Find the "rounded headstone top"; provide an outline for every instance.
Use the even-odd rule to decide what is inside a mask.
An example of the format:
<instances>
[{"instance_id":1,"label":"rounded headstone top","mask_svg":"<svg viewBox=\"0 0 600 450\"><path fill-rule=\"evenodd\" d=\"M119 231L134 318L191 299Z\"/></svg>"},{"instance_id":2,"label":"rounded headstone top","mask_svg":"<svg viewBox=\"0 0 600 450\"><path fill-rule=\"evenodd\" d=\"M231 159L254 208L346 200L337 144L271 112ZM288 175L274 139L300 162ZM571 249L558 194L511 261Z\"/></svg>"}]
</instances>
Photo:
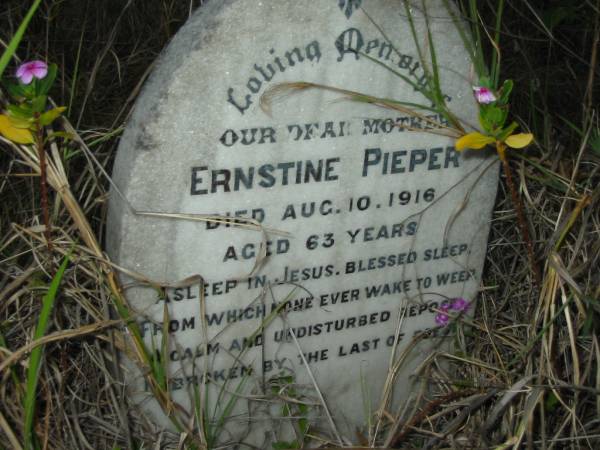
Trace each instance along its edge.
<instances>
[{"instance_id":1,"label":"rounded headstone top","mask_svg":"<svg viewBox=\"0 0 600 450\"><path fill-rule=\"evenodd\" d=\"M108 253L118 265L166 287L163 292L124 275L122 279L148 348L155 349L169 364L169 392L188 422L194 413L194 388L207 385L207 413L222 412L215 404L242 394L245 401L234 401L215 443L246 442L264 448L303 430L281 416L284 393L292 389L298 402L311 406L291 411L309 417L310 427L335 439L366 423L365 416L383 403L392 409L411 397L410 374L434 349L444 344L435 331L435 315L451 298L475 299L482 268L497 177L487 153L470 157L454 151L454 139L445 135L448 122L420 92L431 69L431 49L435 49L442 90L450 108L467 128L476 123L477 109L471 93L469 57L445 1L426 0L427 21L419 1L405 9L402 2L383 0L230 0L206 2L178 33L159 60L141 94L121 142L112 176L126 203L114 189L110 200L107 239ZM264 94L282 83L307 82L399 101L393 108L349 100L341 92L315 88L275 98L269 112L260 107ZM132 398L160 426L170 423L147 391L142 375L131 364ZM396 376L398 389L384 392L392 352L399 357L416 334L429 330ZM181 281L198 274L195 285ZM167 348L161 348L165 329L168 333Z\"/></svg>"}]
</instances>

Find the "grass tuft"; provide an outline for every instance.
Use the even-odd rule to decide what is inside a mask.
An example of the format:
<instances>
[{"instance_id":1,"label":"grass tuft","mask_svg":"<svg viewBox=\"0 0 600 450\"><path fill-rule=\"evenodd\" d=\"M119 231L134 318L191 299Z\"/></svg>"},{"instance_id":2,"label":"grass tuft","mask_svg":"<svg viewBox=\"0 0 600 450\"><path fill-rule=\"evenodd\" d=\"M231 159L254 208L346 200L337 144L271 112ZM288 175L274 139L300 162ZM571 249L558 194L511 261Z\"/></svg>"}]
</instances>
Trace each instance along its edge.
<instances>
[{"instance_id":1,"label":"grass tuft","mask_svg":"<svg viewBox=\"0 0 600 450\"><path fill-rule=\"evenodd\" d=\"M24 415L24 426L25 450L31 450L40 448L34 429L34 424L36 409L37 388L39 383L40 367L42 359L44 346L40 345L35 347L31 352L28 364L24 402L23 401ZM69 262L69 255L63 257L63 261L52 280L47 292L44 296L42 302L42 306L33 337L35 341L39 340L46 334L49 324L50 316L53 310L61 281Z\"/></svg>"}]
</instances>

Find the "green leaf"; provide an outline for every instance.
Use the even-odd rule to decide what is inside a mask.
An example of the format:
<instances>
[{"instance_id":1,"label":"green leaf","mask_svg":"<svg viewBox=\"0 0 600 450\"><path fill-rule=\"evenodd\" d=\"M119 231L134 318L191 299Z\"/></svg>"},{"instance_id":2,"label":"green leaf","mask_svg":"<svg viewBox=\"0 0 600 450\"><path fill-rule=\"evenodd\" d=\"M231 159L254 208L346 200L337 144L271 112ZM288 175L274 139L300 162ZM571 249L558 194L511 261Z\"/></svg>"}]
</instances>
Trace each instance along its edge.
<instances>
[{"instance_id":1,"label":"green leaf","mask_svg":"<svg viewBox=\"0 0 600 450\"><path fill-rule=\"evenodd\" d=\"M545 407L548 412L551 412L555 410L557 405L559 404L559 401L557 397L553 392L549 392L548 396L545 402Z\"/></svg>"},{"instance_id":2,"label":"green leaf","mask_svg":"<svg viewBox=\"0 0 600 450\"><path fill-rule=\"evenodd\" d=\"M27 129L31 129L33 124L33 119L24 119L15 117L9 114L9 119L11 123L14 128Z\"/></svg>"},{"instance_id":3,"label":"green leaf","mask_svg":"<svg viewBox=\"0 0 600 450\"><path fill-rule=\"evenodd\" d=\"M23 85L19 84L9 83L5 83L5 87L9 95L14 99L18 101L19 101L26 97L27 95L27 91Z\"/></svg>"},{"instance_id":4,"label":"green leaf","mask_svg":"<svg viewBox=\"0 0 600 450\"><path fill-rule=\"evenodd\" d=\"M288 442L286 441L279 441L272 443L272 446L274 450L285 450L301 448L299 444L296 440Z\"/></svg>"},{"instance_id":5,"label":"green leaf","mask_svg":"<svg viewBox=\"0 0 600 450\"><path fill-rule=\"evenodd\" d=\"M592 134L589 140L589 145L592 150L596 155L600 156L600 129L595 129Z\"/></svg>"},{"instance_id":6,"label":"green leaf","mask_svg":"<svg viewBox=\"0 0 600 450\"><path fill-rule=\"evenodd\" d=\"M9 140L15 143L20 144L32 144L34 141L33 136L29 129L25 128L21 128L14 125L9 117L5 115L0 115L0 134Z\"/></svg>"},{"instance_id":7,"label":"green leaf","mask_svg":"<svg viewBox=\"0 0 600 450\"><path fill-rule=\"evenodd\" d=\"M504 142L510 147L514 149L518 149L523 148L527 146L532 142L534 138L533 134L529 133L520 133L518 134L514 134L506 138Z\"/></svg>"},{"instance_id":8,"label":"green leaf","mask_svg":"<svg viewBox=\"0 0 600 450\"><path fill-rule=\"evenodd\" d=\"M10 116L17 119L28 120L33 119L33 112L30 106L26 103L23 103L19 105L12 105L10 104L6 106Z\"/></svg>"},{"instance_id":9,"label":"green leaf","mask_svg":"<svg viewBox=\"0 0 600 450\"><path fill-rule=\"evenodd\" d=\"M490 105L486 112L488 120L496 127L502 126L503 116L504 118L505 114L502 108L496 106Z\"/></svg>"},{"instance_id":10,"label":"green leaf","mask_svg":"<svg viewBox=\"0 0 600 450\"><path fill-rule=\"evenodd\" d=\"M31 105L34 113L40 113L45 110L47 98L46 95L38 95L32 99Z\"/></svg>"},{"instance_id":11,"label":"green leaf","mask_svg":"<svg viewBox=\"0 0 600 450\"><path fill-rule=\"evenodd\" d=\"M60 116L66 109L66 107L57 107L43 113L40 117L40 123L44 126L46 126L50 124Z\"/></svg>"},{"instance_id":12,"label":"green leaf","mask_svg":"<svg viewBox=\"0 0 600 450\"><path fill-rule=\"evenodd\" d=\"M306 435L309 426L308 421L306 418L302 418L300 419L299 420L299 427L302 434L302 435Z\"/></svg>"},{"instance_id":13,"label":"green leaf","mask_svg":"<svg viewBox=\"0 0 600 450\"><path fill-rule=\"evenodd\" d=\"M501 131L497 136L498 140L502 142L505 141L508 136L512 135L517 128L518 128L518 124L517 123L513 121L509 126Z\"/></svg>"},{"instance_id":14,"label":"green leaf","mask_svg":"<svg viewBox=\"0 0 600 450\"><path fill-rule=\"evenodd\" d=\"M57 132L53 132L48 135L47 139L60 138L64 139L65 140L71 140L75 139L75 135L72 133L65 132L61 131Z\"/></svg>"},{"instance_id":15,"label":"green leaf","mask_svg":"<svg viewBox=\"0 0 600 450\"><path fill-rule=\"evenodd\" d=\"M500 91L501 93L500 98L499 96L498 102L503 105L507 104L511 93L513 89L514 84L512 80L505 80L502 87Z\"/></svg>"},{"instance_id":16,"label":"green leaf","mask_svg":"<svg viewBox=\"0 0 600 450\"><path fill-rule=\"evenodd\" d=\"M498 128L502 128L506 120L508 113L508 109L504 108L491 104L487 105L481 105L480 110L480 122L483 128L489 133L494 133Z\"/></svg>"},{"instance_id":17,"label":"green leaf","mask_svg":"<svg viewBox=\"0 0 600 450\"><path fill-rule=\"evenodd\" d=\"M493 124L488 120L486 116L483 112L483 110L480 110L479 119L480 124L483 129L486 133L491 134L493 133Z\"/></svg>"},{"instance_id":18,"label":"green leaf","mask_svg":"<svg viewBox=\"0 0 600 450\"><path fill-rule=\"evenodd\" d=\"M596 316L592 313L587 314L580 332L580 336L591 336L594 326L594 316Z\"/></svg>"},{"instance_id":19,"label":"green leaf","mask_svg":"<svg viewBox=\"0 0 600 450\"><path fill-rule=\"evenodd\" d=\"M40 5L42 0L35 0L31 7L29 9L25 17L19 26L17 30L0 58L0 78L1 78L7 66L14 54L24 34L31 19Z\"/></svg>"},{"instance_id":20,"label":"green leaf","mask_svg":"<svg viewBox=\"0 0 600 450\"><path fill-rule=\"evenodd\" d=\"M577 16L577 8L573 6L568 7L566 6L556 6L544 11L540 14L542 20L548 29L552 31L553 29L564 21L568 21L572 19Z\"/></svg>"},{"instance_id":21,"label":"green leaf","mask_svg":"<svg viewBox=\"0 0 600 450\"><path fill-rule=\"evenodd\" d=\"M479 86L488 88L489 89L493 89L492 83L489 77L487 76L481 76L479 80Z\"/></svg>"},{"instance_id":22,"label":"green leaf","mask_svg":"<svg viewBox=\"0 0 600 450\"><path fill-rule=\"evenodd\" d=\"M487 136L477 132L473 132L465 135L456 141L455 145L456 151L461 151L467 149L481 149L495 141L494 137Z\"/></svg>"}]
</instances>

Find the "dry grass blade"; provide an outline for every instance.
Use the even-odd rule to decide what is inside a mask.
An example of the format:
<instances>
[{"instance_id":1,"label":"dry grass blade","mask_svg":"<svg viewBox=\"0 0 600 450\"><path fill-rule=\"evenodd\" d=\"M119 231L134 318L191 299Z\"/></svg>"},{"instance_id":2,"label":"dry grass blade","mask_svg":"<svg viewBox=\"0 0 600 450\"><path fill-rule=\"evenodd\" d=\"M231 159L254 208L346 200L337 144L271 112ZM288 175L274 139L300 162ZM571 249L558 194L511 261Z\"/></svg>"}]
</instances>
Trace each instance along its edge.
<instances>
[{"instance_id":1,"label":"dry grass blade","mask_svg":"<svg viewBox=\"0 0 600 450\"><path fill-rule=\"evenodd\" d=\"M487 418L483 426L484 433L487 434L490 432L502 413L509 405L516 396L527 391L523 389L536 375L531 375L523 378L508 389L499 401L494 406Z\"/></svg>"},{"instance_id":2,"label":"dry grass blade","mask_svg":"<svg viewBox=\"0 0 600 450\"><path fill-rule=\"evenodd\" d=\"M87 325L73 330L65 330L52 333L33 341L25 346L21 347L17 351L10 353L8 357L2 360L0 364L0 377L6 369L15 364L35 348L46 344L63 340L68 340L82 336L95 333L101 330L122 324L122 320L112 320L100 323ZM3 376L8 376L5 372Z\"/></svg>"},{"instance_id":3,"label":"dry grass blade","mask_svg":"<svg viewBox=\"0 0 600 450\"><path fill-rule=\"evenodd\" d=\"M6 420L4 416L0 410L0 427L7 437L14 450L22 450L23 447L21 446L19 441L15 434Z\"/></svg>"},{"instance_id":4,"label":"dry grass blade","mask_svg":"<svg viewBox=\"0 0 600 450\"><path fill-rule=\"evenodd\" d=\"M329 425L337 440L340 445L344 442L334 422L328 407L321 391L315 379L311 369L307 361L295 335L294 330L290 328L290 334L293 339L295 344L299 351L299 355L312 383L313 387L319 398L320 402L320 406L324 409Z\"/></svg>"},{"instance_id":5,"label":"dry grass blade","mask_svg":"<svg viewBox=\"0 0 600 450\"><path fill-rule=\"evenodd\" d=\"M413 108L403 106L401 102L397 102L390 99L386 99L372 96L358 92L311 82L291 82L289 83L279 83L268 89L260 98L260 107L266 114L271 115L273 104L293 95L297 95L310 90L322 90L332 92L339 95L344 99L350 101L371 104L375 106L400 112L408 116L417 118L430 126L426 132L454 138L461 136L461 132L436 121L417 111ZM395 125L409 131L423 132L423 129L412 128L408 126L397 124Z\"/></svg>"}]
</instances>

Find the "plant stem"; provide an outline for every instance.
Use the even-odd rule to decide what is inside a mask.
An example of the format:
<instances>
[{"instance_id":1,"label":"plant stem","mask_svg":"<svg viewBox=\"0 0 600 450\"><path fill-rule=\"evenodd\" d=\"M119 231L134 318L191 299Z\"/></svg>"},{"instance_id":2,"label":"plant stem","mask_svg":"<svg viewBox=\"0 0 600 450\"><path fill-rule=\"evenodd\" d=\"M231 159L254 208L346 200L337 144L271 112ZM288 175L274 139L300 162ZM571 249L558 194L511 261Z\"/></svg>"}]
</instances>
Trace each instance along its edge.
<instances>
[{"instance_id":1,"label":"plant stem","mask_svg":"<svg viewBox=\"0 0 600 450\"><path fill-rule=\"evenodd\" d=\"M504 172L511 195L513 205L517 214L518 223L524 241L526 245L530 267L536 283L538 287L541 287L541 275L535 261L533 244L529 234L522 203L519 196L513 180L511 171L506 154L506 145L498 141L497 146L497 152L502 162Z\"/></svg>"},{"instance_id":2,"label":"plant stem","mask_svg":"<svg viewBox=\"0 0 600 450\"><path fill-rule=\"evenodd\" d=\"M47 174L46 176L46 156L43 141L43 128L39 120L40 114L35 112L36 140L36 145L39 157L40 175L40 190L41 206L43 217L43 221L45 229L44 234L47 243L47 247L50 252L53 248L51 240L50 221L48 203Z\"/></svg>"}]
</instances>

